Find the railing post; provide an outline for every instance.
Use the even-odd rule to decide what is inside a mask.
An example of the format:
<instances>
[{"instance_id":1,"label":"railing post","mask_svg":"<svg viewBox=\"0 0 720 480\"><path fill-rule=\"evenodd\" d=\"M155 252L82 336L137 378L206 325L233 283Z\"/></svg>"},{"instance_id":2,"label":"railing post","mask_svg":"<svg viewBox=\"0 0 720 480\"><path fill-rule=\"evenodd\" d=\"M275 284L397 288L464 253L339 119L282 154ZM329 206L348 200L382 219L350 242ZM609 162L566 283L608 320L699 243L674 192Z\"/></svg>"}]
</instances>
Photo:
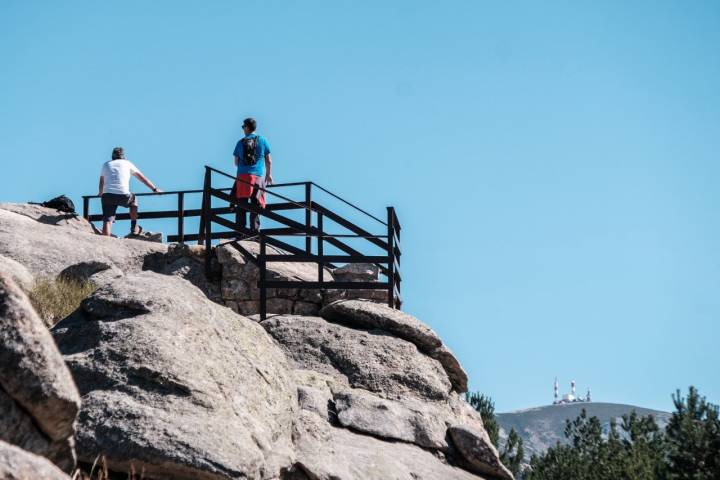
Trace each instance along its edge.
<instances>
[{"instance_id":1,"label":"railing post","mask_svg":"<svg viewBox=\"0 0 720 480\"><path fill-rule=\"evenodd\" d=\"M395 210L393 207L393 225L396 237L398 241L401 241L401 227ZM401 292L401 286L402 278L398 278L396 281L396 290L400 296L397 300L396 304L396 308L400 309L402 307ZM401 265L401 257L400 246L394 245L393 253L393 257L399 268ZM393 273L396 274L399 272L395 272L395 268L393 268ZM395 250L399 250L396 255Z\"/></svg>"},{"instance_id":2,"label":"railing post","mask_svg":"<svg viewBox=\"0 0 720 480\"><path fill-rule=\"evenodd\" d=\"M265 284L266 276L266 247L265 234L261 232L259 234L260 243L259 266L259 275L258 286L260 290L260 314L261 320L265 320L267 315L267 293Z\"/></svg>"},{"instance_id":3,"label":"railing post","mask_svg":"<svg viewBox=\"0 0 720 480\"><path fill-rule=\"evenodd\" d=\"M395 284L394 261L394 211L393 207L387 207L387 222L388 252L387 250L388 258L388 305L393 308L395 308L395 295L394 290Z\"/></svg>"},{"instance_id":4,"label":"railing post","mask_svg":"<svg viewBox=\"0 0 720 480\"><path fill-rule=\"evenodd\" d=\"M317 245L318 267L318 280L321 284L324 280L324 262L322 261L323 253L323 245L324 241L323 236L323 215L320 211L317 214L317 226L319 233Z\"/></svg>"},{"instance_id":5,"label":"railing post","mask_svg":"<svg viewBox=\"0 0 720 480\"><path fill-rule=\"evenodd\" d=\"M198 238L198 245L204 245L205 227L204 206L205 200L205 196L203 192L203 196L201 206L201 212L199 225Z\"/></svg>"},{"instance_id":6,"label":"railing post","mask_svg":"<svg viewBox=\"0 0 720 480\"><path fill-rule=\"evenodd\" d=\"M89 202L90 198L85 196L83 198L83 217L85 220L89 220Z\"/></svg>"},{"instance_id":7,"label":"railing post","mask_svg":"<svg viewBox=\"0 0 720 480\"><path fill-rule=\"evenodd\" d=\"M306 207L305 214L305 225L307 230L310 230L312 223L312 211L310 210L312 201L311 190L312 185L311 182L305 182L305 203ZM306 252L309 256L312 251L312 237L306 235Z\"/></svg>"},{"instance_id":8,"label":"railing post","mask_svg":"<svg viewBox=\"0 0 720 480\"><path fill-rule=\"evenodd\" d=\"M210 216L211 204L211 196L210 192L211 188L211 171L207 166L206 169L204 183L203 205L202 209L203 211L202 215L204 219L205 260L206 276L211 276L211 251L212 247L211 228L211 224L212 224Z\"/></svg>"},{"instance_id":9,"label":"railing post","mask_svg":"<svg viewBox=\"0 0 720 480\"><path fill-rule=\"evenodd\" d=\"M184 243L184 193L179 191L178 196L178 243Z\"/></svg>"},{"instance_id":10,"label":"railing post","mask_svg":"<svg viewBox=\"0 0 720 480\"><path fill-rule=\"evenodd\" d=\"M242 224L243 229L248 226L248 212L243 209L241 210L240 200L237 195L237 190L239 187L239 179L236 179L230 192L230 196L238 203L230 203L229 206L234 209L235 225L235 230L238 234L235 239L241 238L240 231L240 225Z\"/></svg>"}]
</instances>

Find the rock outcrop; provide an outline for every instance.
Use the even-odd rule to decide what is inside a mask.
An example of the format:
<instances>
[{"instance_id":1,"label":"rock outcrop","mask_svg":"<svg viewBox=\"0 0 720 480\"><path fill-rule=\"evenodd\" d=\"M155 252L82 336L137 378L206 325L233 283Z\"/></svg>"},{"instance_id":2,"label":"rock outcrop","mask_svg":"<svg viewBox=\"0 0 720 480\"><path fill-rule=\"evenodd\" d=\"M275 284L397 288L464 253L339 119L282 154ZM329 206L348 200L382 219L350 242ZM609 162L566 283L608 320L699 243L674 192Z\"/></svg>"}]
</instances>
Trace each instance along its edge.
<instances>
[{"instance_id":1,"label":"rock outcrop","mask_svg":"<svg viewBox=\"0 0 720 480\"><path fill-rule=\"evenodd\" d=\"M328 305L321 310L320 315L327 320L343 324L355 328L384 331L414 344L419 349L440 362L448 375L455 391L462 393L467 391L467 376L457 360L448 347L444 345L436 333L414 317L399 310L393 309L385 305L361 300L341 300Z\"/></svg>"},{"instance_id":2,"label":"rock outcrop","mask_svg":"<svg viewBox=\"0 0 720 480\"><path fill-rule=\"evenodd\" d=\"M453 480L476 480L480 478L467 471L450 465L430 452L409 444L399 443L389 443L370 436L358 435L347 429L334 428L317 416L309 412L301 412L294 428L294 436L297 446L297 466L309 479L328 480L337 480L397 479L404 480L434 479Z\"/></svg>"},{"instance_id":3,"label":"rock outcrop","mask_svg":"<svg viewBox=\"0 0 720 480\"><path fill-rule=\"evenodd\" d=\"M14 204L0 204L0 255L10 258L21 264L34 276L54 277L68 267L83 262L96 261L105 263L127 273L141 271L147 255L158 252L166 252L167 246L160 244L138 240L123 240L95 235L90 223L81 218L36 205Z\"/></svg>"},{"instance_id":4,"label":"rock outcrop","mask_svg":"<svg viewBox=\"0 0 720 480\"><path fill-rule=\"evenodd\" d=\"M332 270L334 278L338 281L377 281L379 276L379 270L378 266L374 264L358 263L353 263L338 267Z\"/></svg>"},{"instance_id":5,"label":"rock outcrop","mask_svg":"<svg viewBox=\"0 0 720 480\"><path fill-rule=\"evenodd\" d=\"M30 304L29 300L10 278L0 272L0 413L0 439L36 454L47 457L65 470L70 470L74 465L73 437L74 431L73 425L80 406L80 399L70 374L49 332Z\"/></svg>"},{"instance_id":6,"label":"rock outcrop","mask_svg":"<svg viewBox=\"0 0 720 480\"><path fill-rule=\"evenodd\" d=\"M15 326L14 335L0 329L0 428L0 439L24 449L17 454L0 443L0 459L20 472L35 459L27 451L56 460L72 459L72 428L79 397L61 359L68 365L82 401L75 425L76 453L82 462L92 463L98 454L105 454L109 468L122 474L134 469L151 479L193 479L340 480L386 478L414 480L445 479L512 479L486 434L480 416L460 396L467 388L467 377L456 358L433 330L412 316L366 300L330 300L345 297L344 293L280 289L270 291L270 312L280 312L261 322L240 314L258 312L258 268L230 244L215 248L212 269L220 278L207 280L204 269L204 248L100 237L91 233L88 222L36 206L0 205L0 255L12 261L0 264L0 268L34 274L92 281L98 288L71 314L51 330L63 359L21 291L7 278L1 317ZM278 262L268 269L271 278L315 280L317 265ZM368 280L377 271L370 267L340 269L338 277ZM245 250L256 252L256 242L239 242Z\"/></svg>"},{"instance_id":7,"label":"rock outcrop","mask_svg":"<svg viewBox=\"0 0 720 480\"><path fill-rule=\"evenodd\" d=\"M202 290L208 298L220 304L224 303L220 294L220 282L216 277L221 274L221 267L214 256L211 262L214 276L208 278L205 269L205 249L204 245L170 244L166 253L158 253L147 257L143 268L167 275L171 275L183 278Z\"/></svg>"},{"instance_id":8,"label":"rock outcrop","mask_svg":"<svg viewBox=\"0 0 720 480\"><path fill-rule=\"evenodd\" d=\"M343 426L381 438L391 439L413 444L430 449L447 449L448 445L445 439L448 427L445 420L450 412L448 408L431 402L423 402L408 398L398 401L387 400L358 389L352 389L336 393L333 398L338 421Z\"/></svg>"},{"instance_id":9,"label":"rock outcrop","mask_svg":"<svg viewBox=\"0 0 720 480\"><path fill-rule=\"evenodd\" d=\"M28 292L32 287L34 279L32 274L21 264L11 258L0 255L0 271L14 281L23 291Z\"/></svg>"},{"instance_id":10,"label":"rock outcrop","mask_svg":"<svg viewBox=\"0 0 720 480\"><path fill-rule=\"evenodd\" d=\"M128 471L132 464L152 478L199 479L254 478L275 479L283 466L292 463L293 451L291 437L296 395L293 377L282 352L258 325L207 299L200 290L180 278L145 272L127 275L100 288L82 303L81 309L54 327L54 334L82 394L83 407L79 418L77 440L80 459L89 462L102 452L113 470Z\"/></svg>"},{"instance_id":11,"label":"rock outcrop","mask_svg":"<svg viewBox=\"0 0 720 480\"><path fill-rule=\"evenodd\" d=\"M435 332L412 316L384 305L358 300L336 301L322 309L321 316L326 320L343 324L353 328L384 331L414 344L420 349L426 351L431 351L440 346L442 342Z\"/></svg>"},{"instance_id":12,"label":"rock outcrop","mask_svg":"<svg viewBox=\"0 0 720 480\"><path fill-rule=\"evenodd\" d=\"M448 372L438 360L420 350L416 344L390 334L403 331L406 338L416 338L422 333L429 343L432 331L413 317L367 301L359 302L348 300L354 306L352 310L371 311L379 316L387 308L389 319L369 321L362 326L375 328L368 330L346 327L354 320L341 317L339 305L334 305L332 310L338 323L331 323L321 318L287 315L275 316L260 323L280 344L290 359L299 382L298 395L300 408L328 421L334 427L345 427L355 434L359 432L384 441L402 442L433 451L447 460L443 463L462 465L466 470L498 478L509 479L513 475L500 463L498 453L484 430L481 418L455 391ZM331 438L336 434L334 429L318 430L316 419L303 419L308 422L310 439ZM453 441L449 433L459 428L468 436L457 436L460 446ZM326 474L332 479L333 472L313 473L321 478ZM412 333L406 331L412 327L418 331Z\"/></svg>"},{"instance_id":13,"label":"rock outcrop","mask_svg":"<svg viewBox=\"0 0 720 480\"><path fill-rule=\"evenodd\" d=\"M64 473L56 466L45 458L34 454L0 440L0 479L7 480L70 480L70 477Z\"/></svg>"},{"instance_id":14,"label":"rock outcrop","mask_svg":"<svg viewBox=\"0 0 720 480\"><path fill-rule=\"evenodd\" d=\"M510 474L502 464L499 459L497 450L493 447L487 433L482 429L475 429L471 427L457 425L450 428L448 432L454 444L462 456L469 469L480 474L496 475L501 476L505 473L511 478Z\"/></svg>"},{"instance_id":15,"label":"rock outcrop","mask_svg":"<svg viewBox=\"0 0 720 480\"><path fill-rule=\"evenodd\" d=\"M294 367L324 373L352 387L374 392L386 398L397 398L410 394L423 398L436 399L447 399L452 386L441 365L435 360L420 353L413 344L378 331L357 330L327 322L320 317L274 316L261 324L279 342L291 360Z\"/></svg>"}]
</instances>

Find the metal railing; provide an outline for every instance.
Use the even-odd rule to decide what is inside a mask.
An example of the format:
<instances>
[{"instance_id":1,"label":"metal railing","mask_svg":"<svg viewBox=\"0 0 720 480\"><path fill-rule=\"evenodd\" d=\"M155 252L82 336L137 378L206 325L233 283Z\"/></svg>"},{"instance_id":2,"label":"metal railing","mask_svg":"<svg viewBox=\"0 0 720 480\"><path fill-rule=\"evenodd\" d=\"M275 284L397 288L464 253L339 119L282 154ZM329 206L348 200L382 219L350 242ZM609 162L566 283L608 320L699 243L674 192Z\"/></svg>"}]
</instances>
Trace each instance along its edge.
<instances>
[{"instance_id":1,"label":"metal railing","mask_svg":"<svg viewBox=\"0 0 720 480\"><path fill-rule=\"evenodd\" d=\"M237 203L231 188L214 188L213 175L239 182L243 180L206 165L203 189L135 194L139 196L176 196L177 210L138 211L138 219L158 219L177 218L177 234L167 235L167 241L181 243L195 241L206 246L205 267L207 276L212 276L211 255L213 240L232 239L228 243L257 265L260 271L260 311L262 319L267 316L267 288L386 290L388 306L399 309L402 305L400 263L401 254L400 237L401 228L395 209L387 206L386 219L382 220L314 182L296 182L270 185L266 188L257 187L277 202L268 202L264 208L250 203ZM325 269L339 264L368 263L376 265L386 280L341 282L325 280ZM381 234L373 234L346 218L313 200L314 189L321 191L371 219L383 229ZM275 262L292 262L317 263L317 281L267 279L268 264ZM257 233L244 227L239 220L241 212L259 215L282 226L273 228L263 228ZM296 200L273 191L280 188L303 186L304 195L302 200ZM90 221L101 221L102 215L90 214L90 201L100 196L83 196L83 217ZM259 254L254 255L242 246L238 239L256 237L259 242ZM382 251L380 255L368 255L347 244L349 239L355 239L365 246ZM198 234L186 233L185 219L199 216L200 224ZM186 196L202 194L201 208L186 209ZM332 222L349 232L332 234L324 230L326 221ZM303 221L296 221L280 212L304 210ZM301 248L284 239L288 238L305 238ZM221 207L213 206L213 199L219 199L229 205ZM116 214L116 220L126 220L130 218L128 213ZM326 247L332 247L342 254L326 254ZM268 245L276 248L285 253L268 253ZM222 216L235 214L235 218L231 220ZM220 226L227 230L216 230L213 226Z\"/></svg>"}]
</instances>

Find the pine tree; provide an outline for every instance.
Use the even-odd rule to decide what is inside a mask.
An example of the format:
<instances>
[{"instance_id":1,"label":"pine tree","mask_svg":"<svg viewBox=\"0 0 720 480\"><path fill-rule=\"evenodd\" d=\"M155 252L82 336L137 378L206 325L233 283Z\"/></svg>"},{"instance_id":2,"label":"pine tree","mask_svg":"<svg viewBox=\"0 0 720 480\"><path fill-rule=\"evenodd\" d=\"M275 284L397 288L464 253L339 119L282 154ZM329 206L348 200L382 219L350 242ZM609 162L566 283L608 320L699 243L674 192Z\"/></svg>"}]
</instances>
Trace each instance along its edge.
<instances>
[{"instance_id":1,"label":"pine tree","mask_svg":"<svg viewBox=\"0 0 720 480\"><path fill-rule=\"evenodd\" d=\"M669 479L674 480L715 480L720 478L720 423L718 411L718 406L707 402L705 397L700 396L696 388L691 385L686 398L682 397L678 389L672 399L676 410L673 414L666 429L669 444L668 461Z\"/></svg>"},{"instance_id":2,"label":"pine tree","mask_svg":"<svg viewBox=\"0 0 720 480\"><path fill-rule=\"evenodd\" d=\"M524 452L523 441L513 427L509 432L507 440L500 454L500 461L517 477L521 472L523 464Z\"/></svg>"},{"instance_id":3,"label":"pine tree","mask_svg":"<svg viewBox=\"0 0 720 480\"><path fill-rule=\"evenodd\" d=\"M609 431L605 437L600 420L596 417L589 417L584 409L575 420L566 422L565 434L569 441L568 445L557 445L551 448L543 456L533 456L530 463L530 468L526 478L534 480L551 480L571 478L577 480L663 480L665 476L664 454L666 446L663 433L651 417L639 417L634 413L623 417L622 423L619 427L615 421L611 422Z\"/></svg>"},{"instance_id":4,"label":"pine tree","mask_svg":"<svg viewBox=\"0 0 720 480\"><path fill-rule=\"evenodd\" d=\"M474 409L480 413L485 428L493 445L499 449L499 427L495 413L495 408L494 403L489 396L476 392L474 393L466 393L466 400ZM504 446L499 452L501 461L516 477L520 474L523 466L524 450L522 439L513 428L508 434L508 439Z\"/></svg>"},{"instance_id":5,"label":"pine tree","mask_svg":"<svg viewBox=\"0 0 720 480\"><path fill-rule=\"evenodd\" d=\"M639 480L655 480L667 478L667 469L665 460L667 453L667 441L664 432L660 429L652 416L640 417L634 411L629 415L623 416L621 429L625 432L625 437L622 441L625 454L624 459L623 471L627 473L628 478Z\"/></svg>"},{"instance_id":6,"label":"pine tree","mask_svg":"<svg viewBox=\"0 0 720 480\"><path fill-rule=\"evenodd\" d=\"M489 436L492 443L497 447L499 438L499 427L495 415L495 408L494 403L490 397L478 392L471 393L467 392L466 395L466 400L476 411L480 413L485 429Z\"/></svg>"}]
</instances>

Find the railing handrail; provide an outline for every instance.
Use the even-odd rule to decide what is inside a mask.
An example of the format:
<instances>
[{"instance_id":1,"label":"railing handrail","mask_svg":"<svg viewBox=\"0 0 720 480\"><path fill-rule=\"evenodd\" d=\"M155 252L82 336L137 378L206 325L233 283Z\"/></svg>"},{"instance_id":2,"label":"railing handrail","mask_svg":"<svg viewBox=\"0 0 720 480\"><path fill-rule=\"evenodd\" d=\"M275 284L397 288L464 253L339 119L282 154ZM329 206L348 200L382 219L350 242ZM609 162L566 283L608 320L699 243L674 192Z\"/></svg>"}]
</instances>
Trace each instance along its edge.
<instances>
[{"instance_id":1,"label":"railing handrail","mask_svg":"<svg viewBox=\"0 0 720 480\"><path fill-rule=\"evenodd\" d=\"M309 184L314 186L358 211L384 225L387 226L386 222L369 213L363 209L352 203L313 181L309 181L305 182L295 182L283 184L272 184L267 187L296 186ZM240 179L218 169L206 165L206 168L217 173L232 179L235 180L242 181ZM260 187L257 187L262 191L266 192L290 202L290 200L278 194L271 192ZM311 211L315 211L311 208L307 209ZM242 182L248 184L250 182Z\"/></svg>"},{"instance_id":2,"label":"railing handrail","mask_svg":"<svg viewBox=\"0 0 720 480\"><path fill-rule=\"evenodd\" d=\"M282 233L270 232L265 235L280 236L284 236L291 237L295 236L300 237L321 237L344 238L359 238L370 239L372 238L377 239L384 238L388 238L388 235L368 235L346 234L320 233L306 232L286 233Z\"/></svg>"},{"instance_id":3,"label":"railing handrail","mask_svg":"<svg viewBox=\"0 0 720 480\"><path fill-rule=\"evenodd\" d=\"M351 207L371 218L377 221L383 225L387 226L387 223L348 201L318 184L312 181L309 183Z\"/></svg>"},{"instance_id":4,"label":"railing handrail","mask_svg":"<svg viewBox=\"0 0 720 480\"><path fill-rule=\"evenodd\" d=\"M326 188L313 181L298 181L267 185L267 188L279 188L306 185L311 185L369 217L383 225L387 226L387 223L363 209ZM155 195L160 196L166 195L191 194L203 193L203 189L192 189L190 190L179 190L155 192L149 192L135 193L135 196L151 196ZM239 180L237 177L213 167L206 165L205 167L216 173L220 174L228 178L235 180ZM265 189L261 188L261 190L288 201L295 203L285 197ZM82 195L83 199L101 198L101 195ZM232 190L226 188L218 190ZM314 211L310 207L309 211Z\"/></svg>"},{"instance_id":5,"label":"railing handrail","mask_svg":"<svg viewBox=\"0 0 720 480\"><path fill-rule=\"evenodd\" d=\"M385 249L383 244L379 243L379 239L384 238L390 243L390 235L375 235L350 222L323 206L309 199L308 190L313 185L337 199L366 215L371 217L387 226L389 224L382 221L339 196L312 181L306 182L292 182L274 185L275 187L294 186L306 185L306 202L299 202L285 196L254 185L262 191L285 201L296 208L306 210L306 216L313 212L317 215L327 215L331 220L339 221L341 226L350 230L359 238L365 238ZM159 196L178 195L178 210L177 215L155 216L150 216L146 218L179 218L179 230L181 230L182 217L187 213L190 217L190 210L185 212L183 198L186 194L204 193L205 189L192 189L190 190L179 190L137 193L136 196ZM251 183L240 179L218 169L205 165L206 171L210 174L214 172L230 179L252 185ZM83 216L90 220L89 209L89 200L100 197L100 195L83 195ZM231 192L233 188L218 188L212 190L220 192ZM396 217L388 217L388 221L393 220L394 226L398 227ZM340 235L326 235L330 238L335 237L341 238ZM311 232L305 232L307 238L315 235L307 235ZM163 213L167 214L172 212L150 212L154 213ZM139 215L145 217L147 213Z\"/></svg>"},{"instance_id":6,"label":"railing handrail","mask_svg":"<svg viewBox=\"0 0 720 480\"><path fill-rule=\"evenodd\" d=\"M167 195L188 194L203 193L203 189L193 189L189 190L175 190L171 191L149 192L134 193L135 196L151 196L156 195L158 196ZM269 185L268 188L279 187L283 187L296 186L308 184L313 182L288 182L290 183L275 184ZM81 198L86 199L101 198L101 195L82 195ZM231 190L231 188L223 188L217 190Z\"/></svg>"},{"instance_id":7,"label":"railing handrail","mask_svg":"<svg viewBox=\"0 0 720 480\"><path fill-rule=\"evenodd\" d=\"M190 190L180 190L168 191L152 192L148 192L134 193L135 196L156 196L173 195L182 194L203 193L203 189L194 189ZM85 199L101 198L101 195L83 195L82 198ZM221 190L231 190L227 188Z\"/></svg>"}]
</instances>

